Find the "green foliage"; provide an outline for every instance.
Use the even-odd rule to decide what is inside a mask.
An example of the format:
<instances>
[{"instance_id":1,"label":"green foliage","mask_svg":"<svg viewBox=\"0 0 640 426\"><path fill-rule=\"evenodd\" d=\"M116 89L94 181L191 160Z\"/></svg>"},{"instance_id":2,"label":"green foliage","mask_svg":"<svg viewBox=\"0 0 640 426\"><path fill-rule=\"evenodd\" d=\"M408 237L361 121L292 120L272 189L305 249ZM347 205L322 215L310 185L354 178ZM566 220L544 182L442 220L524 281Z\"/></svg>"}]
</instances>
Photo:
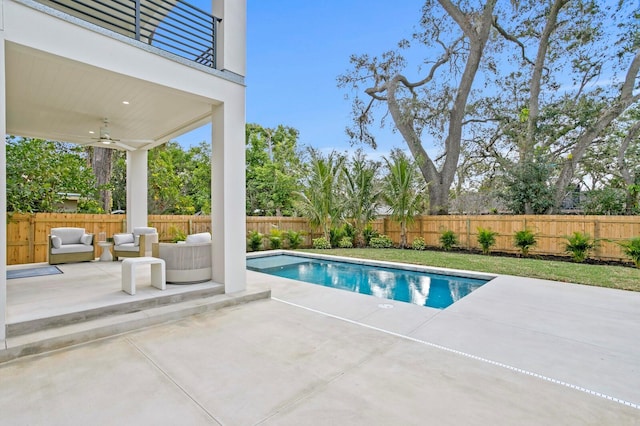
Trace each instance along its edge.
<instances>
[{"instance_id":1,"label":"green foliage","mask_svg":"<svg viewBox=\"0 0 640 426\"><path fill-rule=\"evenodd\" d=\"M338 247L341 248L352 248L353 246L352 240L350 237L346 236L343 236L338 243Z\"/></svg>"},{"instance_id":2,"label":"green foliage","mask_svg":"<svg viewBox=\"0 0 640 426\"><path fill-rule=\"evenodd\" d=\"M621 215L625 213L625 194L624 190L608 187L606 188L590 191L587 195L587 199L583 206L585 214L592 215Z\"/></svg>"},{"instance_id":3,"label":"green foliage","mask_svg":"<svg viewBox=\"0 0 640 426\"><path fill-rule=\"evenodd\" d=\"M331 249L331 243L324 237L320 237L312 240L312 247L315 249Z\"/></svg>"},{"instance_id":4,"label":"green foliage","mask_svg":"<svg viewBox=\"0 0 640 426\"><path fill-rule=\"evenodd\" d=\"M364 229L363 232L363 239L366 246L370 246L370 240L375 237L379 237L379 233L375 230L371 224L367 224Z\"/></svg>"},{"instance_id":5,"label":"green foliage","mask_svg":"<svg viewBox=\"0 0 640 426\"><path fill-rule=\"evenodd\" d=\"M93 172L87 165L86 155L82 148L68 144L37 139L7 137L6 142L6 173L7 211L20 212L52 212L59 209L66 193L80 193L80 210L86 212L101 212L99 205L91 201L98 201Z\"/></svg>"},{"instance_id":6,"label":"green foliage","mask_svg":"<svg viewBox=\"0 0 640 426\"><path fill-rule=\"evenodd\" d=\"M346 235L344 226L339 226L341 227L335 227L331 228L329 233L330 235L329 241L330 241L332 247L334 247L338 246L339 241Z\"/></svg>"},{"instance_id":7,"label":"green foliage","mask_svg":"<svg viewBox=\"0 0 640 426\"><path fill-rule=\"evenodd\" d=\"M309 220L311 225L322 230L324 238L329 241L331 227L340 221L342 214L342 208L340 192L341 171L344 157L334 152L324 156L317 150L309 149L310 163L304 179L302 191L298 193L299 197L298 207Z\"/></svg>"},{"instance_id":8,"label":"green foliage","mask_svg":"<svg viewBox=\"0 0 640 426\"><path fill-rule=\"evenodd\" d=\"M516 232L514 236L514 245L519 248L523 256L528 256L529 250L537 244L536 238L534 233L528 229L524 229Z\"/></svg>"},{"instance_id":9,"label":"green foliage","mask_svg":"<svg viewBox=\"0 0 640 426\"><path fill-rule=\"evenodd\" d=\"M412 243L412 248L415 250L425 250L427 246L426 247L426 243L423 237L418 237L414 239Z\"/></svg>"},{"instance_id":10,"label":"green foliage","mask_svg":"<svg viewBox=\"0 0 640 426\"><path fill-rule=\"evenodd\" d=\"M640 237L636 237L628 241L619 244L622 246L623 252L628 257L635 263L636 267L640 268Z\"/></svg>"},{"instance_id":11,"label":"green foliage","mask_svg":"<svg viewBox=\"0 0 640 426\"><path fill-rule=\"evenodd\" d=\"M391 238L385 235L380 235L376 237L372 237L369 244L371 248L391 248L393 245Z\"/></svg>"},{"instance_id":12,"label":"green foliage","mask_svg":"<svg viewBox=\"0 0 640 426\"><path fill-rule=\"evenodd\" d=\"M257 251L261 249L263 243L264 235L256 230L254 230L249 232L247 240L248 240L248 245L251 251Z\"/></svg>"},{"instance_id":13,"label":"green foliage","mask_svg":"<svg viewBox=\"0 0 640 426\"><path fill-rule=\"evenodd\" d=\"M303 236L301 232L293 231L294 230L289 230L286 234L286 238L288 242L288 247L293 250L298 249L301 245L303 241Z\"/></svg>"},{"instance_id":14,"label":"green foliage","mask_svg":"<svg viewBox=\"0 0 640 426\"><path fill-rule=\"evenodd\" d=\"M257 124L246 124L246 215L256 215L291 216L294 212L294 193L300 190L298 182L301 175L302 166L301 161L302 157L297 148L298 136L298 130L280 124L276 129L263 127Z\"/></svg>"},{"instance_id":15,"label":"green foliage","mask_svg":"<svg viewBox=\"0 0 640 426\"><path fill-rule=\"evenodd\" d=\"M385 202L389 207L391 211L391 218L399 222L401 230L400 247L403 248L407 246L407 226L413 223L415 216L424 211L423 195L424 187L424 181L415 164L400 150L392 151L391 159L385 159L388 172L384 179L383 188L383 198Z\"/></svg>"},{"instance_id":16,"label":"green foliage","mask_svg":"<svg viewBox=\"0 0 640 426\"><path fill-rule=\"evenodd\" d=\"M150 214L183 214L190 215L200 211L210 211L210 190L211 184L209 155L211 151L205 143L186 151L176 142L169 142L149 151L148 158L148 201Z\"/></svg>"},{"instance_id":17,"label":"green foliage","mask_svg":"<svg viewBox=\"0 0 640 426\"><path fill-rule=\"evenodd\" d=\"M187 236L185 232L181 229L175 226L171 226L169 229L169 233L171 236L171 240L173 243L177 243L179 241L185 241Z\"/></svg>"},{"instance_id":18,"label":"green foliage","mask_svg":"<svg viewBox=\"0 0 640 426\"><path fill-rule=\"evenodd\" d=\"M571 255L574 261L580 263L585 261L589 254L589 253L596 245L595 241L591 238L589 234L575 231L571 236L565 237L567 241L565 247L565 251Z\"/></svg>"},{"instance_id":19,"label":"green foliage","mask_svg":"<svg viewBox=\"0 0 640 426\"><path fill-rule=\"evenodd\" d=\"M478 233L477 240L481 247L482 253L486 255L490 253L490 248L496 244L496 237L498 233L489 229L482 228L478 228Z\"/></svg>"},{"instance_id":20,"label":"green foliage","mask_svg":"<svg viewBox=\"0 0 640 426\"><path fill-rule=\"evenodd\" d=\"M504 189L500 196L509 210L516 214L544 214L554 205L553 196L553 189L549 183L552 170L552 166L544 156L538 156L534 159L530 160L526 160L507 169L503 178L504 184Z\"/></svg>"},{"instance_id":21,"label":"green foliage","mask_svg":"<svg viewBox=\"0 0 640 426\"><path fill-rule=\"evenodd\" d=\"M284 231L281 230L276 227L271 228L271 229L268 237L270 245L270 249L277 250L281 248L283 243Z\"/></svg>"},{"instance_id":22,"label":"green foliage","mask_svg":"<svg viewBox=\"0 0 640 426\"><path fill-rule=\"evenodd\" d=\"M455 233L451 230L446 230L441 233L440 238L440 242L442 247L445 251L449 251L458 244L458 239Z\"/></svg>"},{"instance_id":23,"label":"green foliage","mask_svg":"<svg viewBox=\"0 0 640 426\"><path fill-rule=\"evenodd\" d=\"M358 150L354 155L353 159L344 165L343 169L344 183L345 216L353 221L353 234L348 234L356 246L363 247L366 243L363 235L364 229L368 223L375 218L381 195L380 186L376 184L376 178L380 165L379 163L367 160L366 156L362 150Z\"/></svg>"}]
</instances>

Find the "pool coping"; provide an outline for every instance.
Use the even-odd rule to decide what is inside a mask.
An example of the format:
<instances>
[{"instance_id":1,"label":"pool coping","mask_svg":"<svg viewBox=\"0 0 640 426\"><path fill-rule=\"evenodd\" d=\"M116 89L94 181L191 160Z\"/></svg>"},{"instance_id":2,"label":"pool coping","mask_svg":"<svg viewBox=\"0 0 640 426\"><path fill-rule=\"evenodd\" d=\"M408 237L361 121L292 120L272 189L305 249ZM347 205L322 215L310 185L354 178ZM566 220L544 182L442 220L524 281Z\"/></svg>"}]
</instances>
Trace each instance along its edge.
<instances>
[{"instance_id":1,"label":"pool coping","mask_svg":"<svg viewBox=\"0 0 640 426\"><path fill-rule=\"evenodd\" d=\"M247 259L262 257L268 257L280 255L287 255L306 258L343 262L368 266L402 269L414 272L433 273L485 280L490 281L500 276L499 274L492 274L466 270L428 266L399 262L383 261L323 254L309 253L287 250L270 250L247 253Z\"/></svg>"}]
</instances>

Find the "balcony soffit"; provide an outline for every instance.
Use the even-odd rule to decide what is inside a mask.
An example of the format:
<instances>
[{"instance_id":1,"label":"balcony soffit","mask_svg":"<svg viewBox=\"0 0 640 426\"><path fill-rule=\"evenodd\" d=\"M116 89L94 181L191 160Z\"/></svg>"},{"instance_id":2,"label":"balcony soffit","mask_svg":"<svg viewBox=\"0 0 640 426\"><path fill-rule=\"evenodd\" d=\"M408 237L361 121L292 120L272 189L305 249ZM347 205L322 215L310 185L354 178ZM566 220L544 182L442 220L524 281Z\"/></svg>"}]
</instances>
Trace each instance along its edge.
<instances>
[{"instance_id":1,"label":"balcony soffit","mask_svg":"<svg viewBox=\"0 0 640 426\"><path fill-rule=\"evenodd\" d=\"M105 146L91 138L97 137L104 118L108 118L111 137L121 140L134 149L149 149L210 121L212 101L201 97L64 58L13 43L6 43L7 133L27 137L35 137L87 145ZM123 147L108 145L115 148Z\"/></svg>"}]
</instances>

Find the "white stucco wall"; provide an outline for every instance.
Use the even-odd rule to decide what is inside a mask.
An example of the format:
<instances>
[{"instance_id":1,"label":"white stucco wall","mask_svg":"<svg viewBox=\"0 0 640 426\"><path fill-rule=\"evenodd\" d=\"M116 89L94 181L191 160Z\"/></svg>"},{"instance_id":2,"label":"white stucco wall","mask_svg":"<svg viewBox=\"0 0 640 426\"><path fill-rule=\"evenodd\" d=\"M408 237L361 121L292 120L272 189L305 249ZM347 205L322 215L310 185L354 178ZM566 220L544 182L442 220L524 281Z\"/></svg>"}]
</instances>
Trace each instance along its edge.
<instances>
[{"instance_id":1,"label":"white stucco wall","mask_svg":"<svg viewBox=\"0 0 640 426\"><path fill-rule=\"evenodd\" d=\"M3 19L2 8L3 2L0 0L0 136L2 139L0 142L0 222L4 225L0 227L0 349L5 348L6 332L6 307L7 303L6 263L7 245L6 210L6 124L6 106L5 104L6 96L4 72L5 68L5 52L4 31L2 31L2 26Z\"/></svg>"}]
</instances>

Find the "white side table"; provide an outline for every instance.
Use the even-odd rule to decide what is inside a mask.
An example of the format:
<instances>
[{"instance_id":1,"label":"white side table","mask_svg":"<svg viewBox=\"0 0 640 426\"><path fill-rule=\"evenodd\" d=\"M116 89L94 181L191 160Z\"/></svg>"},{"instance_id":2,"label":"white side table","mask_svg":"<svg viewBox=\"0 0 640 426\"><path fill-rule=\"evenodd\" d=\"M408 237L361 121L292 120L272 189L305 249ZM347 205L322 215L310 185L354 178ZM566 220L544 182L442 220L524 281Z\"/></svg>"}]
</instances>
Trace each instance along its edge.
<instances>
[{"instance_id":1,"label":"white side table","mask_svg":"<svg viewBox=\"0 0 640 426\"><path fill-rule=\"evenodd\" d=\"M113 261L113 257L111 252L111 248L114 244L111 242L98 242L98 245L102 248L102 252L99 258L99 261Z\"/></svg>"},{"instance_id":2,"label":"white side table","mask_svg":"<svg viewBox=\"0 0 640 426\"><path fill-rule=\"evenodd\" d=\"M166 268L164 260L162 259L151 257L125 258L122 263L122 290L131 295L135 295L136 291L136 283L135 268L139 265L150 264L151 284L152 286L161 290L166 290Z\"/></svg>"}]
</instances>

